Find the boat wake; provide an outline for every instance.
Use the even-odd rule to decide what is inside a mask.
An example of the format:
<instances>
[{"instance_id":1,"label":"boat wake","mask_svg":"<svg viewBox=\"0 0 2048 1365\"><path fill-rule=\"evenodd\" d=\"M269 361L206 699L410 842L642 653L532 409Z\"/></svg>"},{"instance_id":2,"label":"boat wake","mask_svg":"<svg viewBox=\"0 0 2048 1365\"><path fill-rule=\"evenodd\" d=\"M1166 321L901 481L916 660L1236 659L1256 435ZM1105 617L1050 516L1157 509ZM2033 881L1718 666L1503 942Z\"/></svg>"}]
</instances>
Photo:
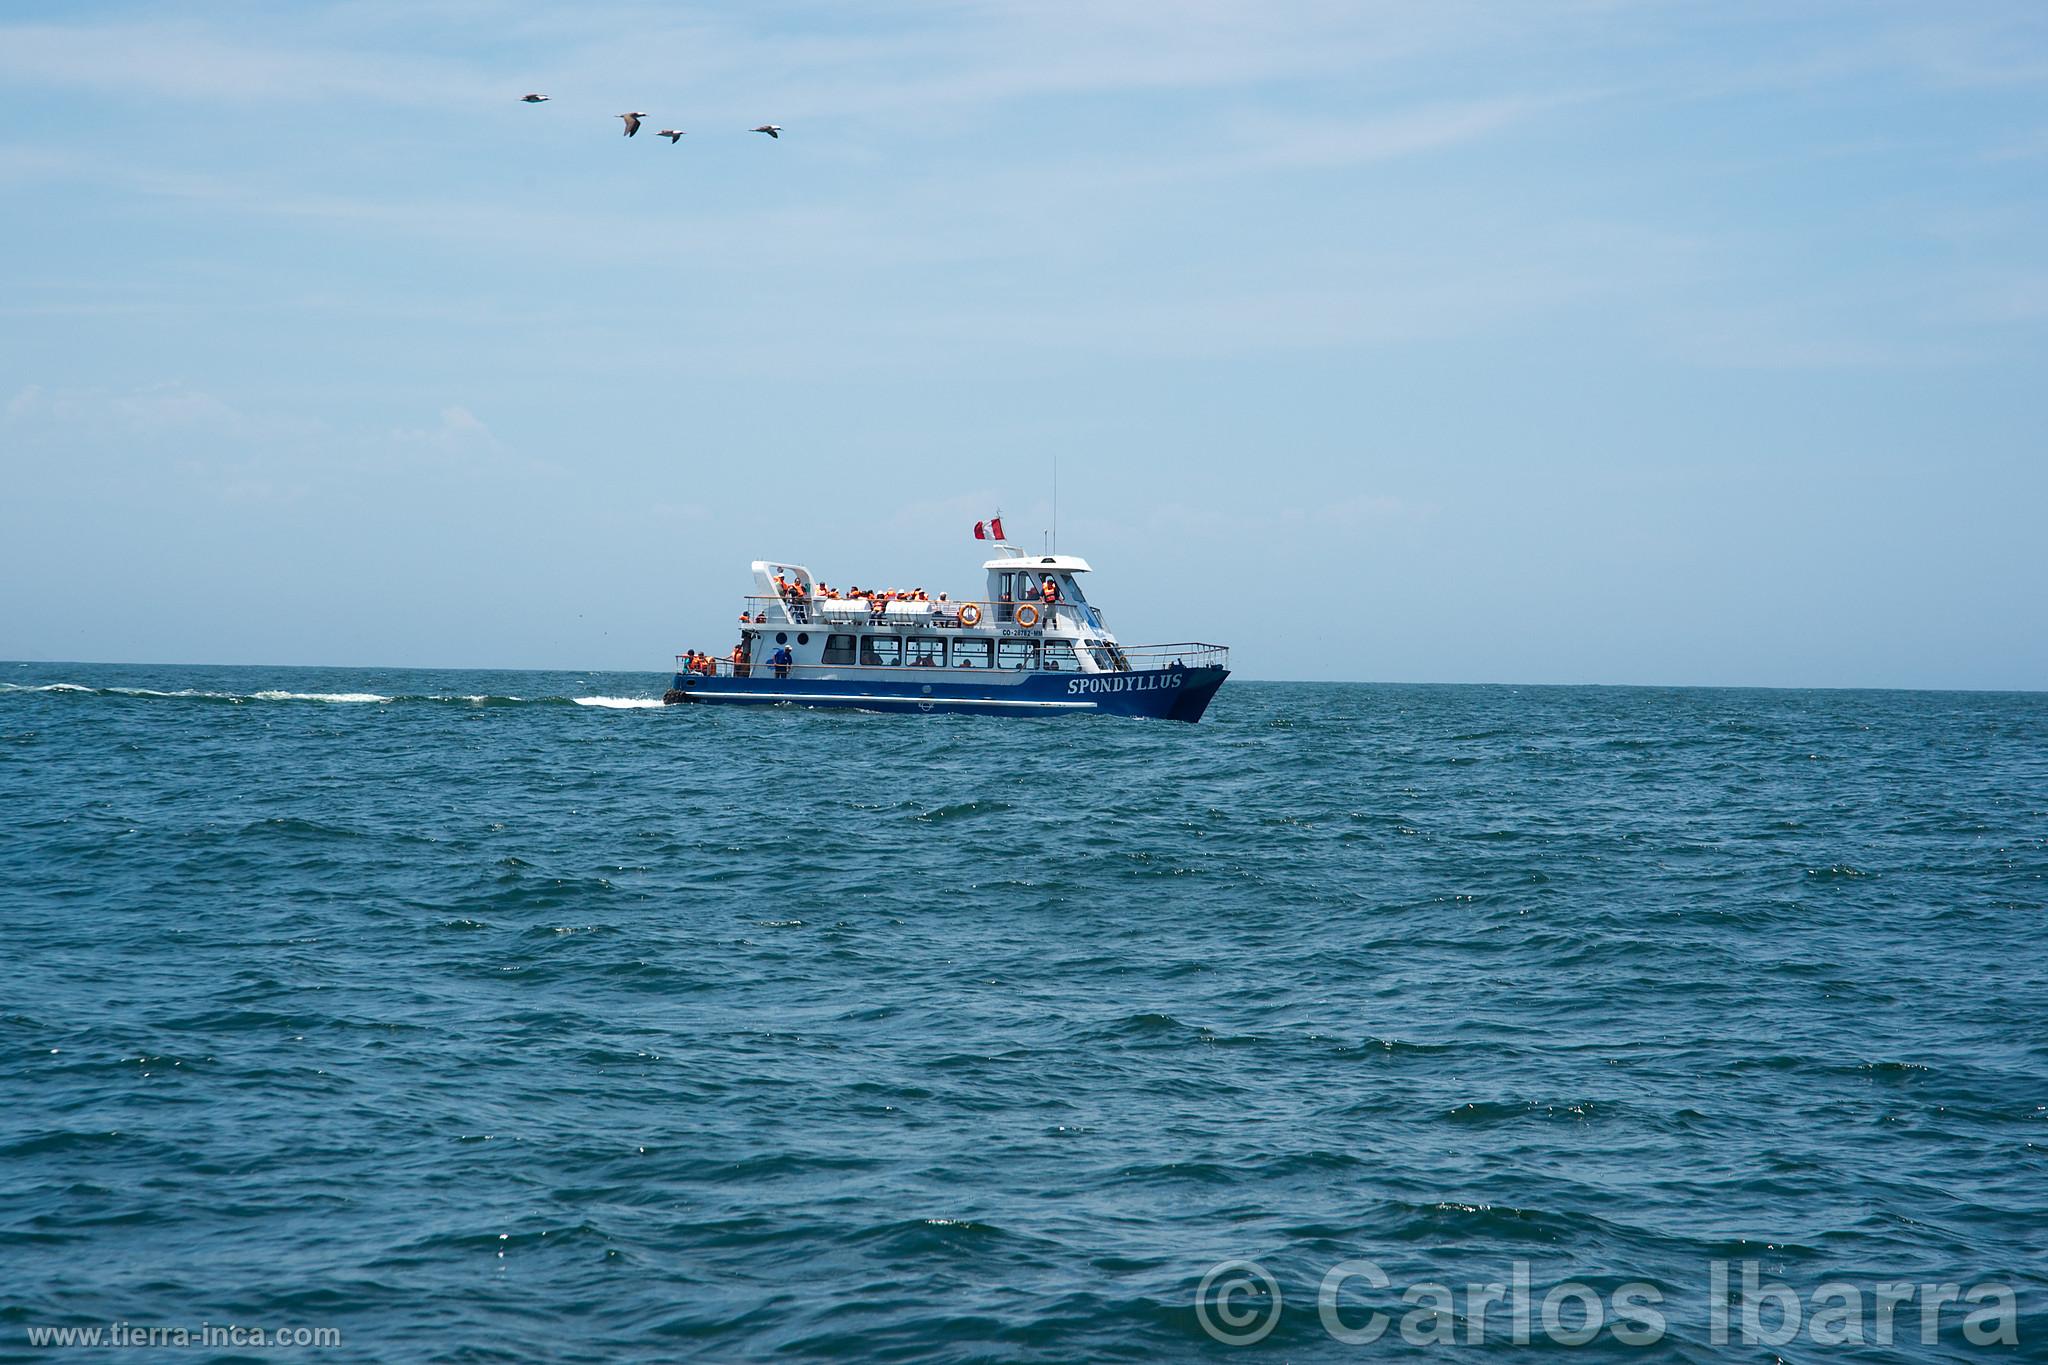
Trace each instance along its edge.
<instances>
[{"instance_id":1,"label":"boat wake","mask_svg":"<svg viewBox=\"0 0 2048 1365\"><path fill-rule=\"evenodd\" d=\"M116 686L96 687L66 682L33 685L0 683L0 694L49 694L148 700L169 700L236 705L273 703L404 705L414 704L477 707L522 706L574 706L612 710L660 709L663 704L658 697L596 696L556 696L405 694L386 694L367 692L302 692L268 689L245 693L192 689L163 690Z\"/></svg>"}]
</instances>

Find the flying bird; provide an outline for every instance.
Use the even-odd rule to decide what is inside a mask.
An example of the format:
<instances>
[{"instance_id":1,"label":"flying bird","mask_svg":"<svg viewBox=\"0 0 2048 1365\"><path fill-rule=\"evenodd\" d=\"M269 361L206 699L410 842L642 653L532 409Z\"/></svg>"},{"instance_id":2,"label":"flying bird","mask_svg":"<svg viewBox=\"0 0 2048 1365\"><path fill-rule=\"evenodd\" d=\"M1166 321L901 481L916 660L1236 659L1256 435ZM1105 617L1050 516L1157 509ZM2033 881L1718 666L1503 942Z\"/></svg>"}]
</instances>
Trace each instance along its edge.
<instances>
[{"instance_id":1,"label":"flying bird","mask_svg":"<svg viewBox=\"0 0 2048 1365\"><path fill-rule=\"evenodd\" d=\"M632 112L616 115L624 120L624 135L630 137L636 135L640 128L640 120L647 115L643 112Z\"/></svg>"},{"instance_id":2,"label":"flying bird","mask_svg":"<svg viewBox=\"0 0 2048 1365\"><path fill-rule=\"evenodd\" d=\"M759 133L764 133L773 138L778 138L782 128L777 125L770 124L757 127L750 130Z\"/></svg>"},{"instance_id":3,"label":"flying bird","mask_svg":"<svg viewBox=\"0 0 2048 1365\"><path fill-rule=\"evenodd\" d=\"M657 136L665 137L669 139L673 145L677 144L681 136L685 135L683 130L664 129L658 131Z\"/></svg>"},{"instance_id":4,"label":"flying bird","mask_svg":"<svg viewBox=\"0 0 2048 1365\"><path fill-rule=\"evenodd\" d=\"M521 97L522 101L531 104L549 101L550 96L538 93L529 93Z\"/></svg>"}]
</instances>

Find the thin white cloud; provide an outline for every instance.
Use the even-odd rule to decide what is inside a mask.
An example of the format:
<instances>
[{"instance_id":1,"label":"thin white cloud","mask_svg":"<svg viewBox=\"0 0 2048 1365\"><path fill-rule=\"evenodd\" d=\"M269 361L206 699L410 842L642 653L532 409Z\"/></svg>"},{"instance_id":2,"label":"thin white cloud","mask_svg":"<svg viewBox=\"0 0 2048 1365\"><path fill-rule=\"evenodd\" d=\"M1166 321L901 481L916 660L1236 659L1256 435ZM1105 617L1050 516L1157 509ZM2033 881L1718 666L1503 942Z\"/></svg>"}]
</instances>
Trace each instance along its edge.
<instances>
[{"instance_id":1,"label":"thin white cloud","mask_svg":"<svg viewBox=\"0 0 2048 1365\"><path fill-rule=\"evenodd\" d=\"M177 381L166 381L120 391L97 388L51 389L33 385L18 392L5 408L8 422L144 437L196 436L240 440L285 430L254 419L216 396Z\"/></svg>"},{"instance_id":2,"label":"thin white cloud","mask_svg":"<svg viewBox=\"0 0 2048 1365\"><path fill-rule=\"evenodd\" d=\"M1034 98L1222 88L1398 69L1426 52L1506 41L1514 34L1565 25L1599 7L1567 1L1527 12L1457 0L1423 6L1379 0L1305 0L1269 6L1210 0L1042 0L1038 3L911 4L882 9L856 32L807 7L756 6L740 13L633 4L582 7L553 15L521 5L475 7L466 23L495 34L494 50L525 43L547 51L542 70L513 69L502 59L422 56L418 6L337 11L278 10L236 38L189 21L0 25L0 77L18 86L84 89L118 95L297 106L325 102L365 102L427 108L509 99L530 80L566 104L665 99L708 111L766 109L780 120L864 116L948 117L979 106Z\"/></svg>"},{"instance_id":3,"label":"thin white cloud","mask_svg":"<svg viewBox=\"0 0 2048 1365\"><path fill-rule=\"evenodd\" d=\"M1237 130L1241 150L1219 169L1239 170L1257 167L1328 167L1360 164L1422 154L1485 139L1568 101L1558 98L1504 98L1432 104L1355 118L1303 118L1266 114L1240 121ZM1591 94L1574 97L1571 102L1591 98Z\"/></svg>"},{"instance_id":4,"label":"thin white cloud","mask_svg":"<svg viewBox=\"0 0 2048 1365\"><path fill-rule=\"evenodd\" d=\"M106 23L81 25L28 24L0 26L0 77L13 87L56 87L92 90L134 98L253 102L282 106L361 100L424 106L501 96L502 87L481 78L469 65L420 57L403 51L353 50L330 45L252 42L229 39L187 23Z\"/></svg>"}]
</instances>

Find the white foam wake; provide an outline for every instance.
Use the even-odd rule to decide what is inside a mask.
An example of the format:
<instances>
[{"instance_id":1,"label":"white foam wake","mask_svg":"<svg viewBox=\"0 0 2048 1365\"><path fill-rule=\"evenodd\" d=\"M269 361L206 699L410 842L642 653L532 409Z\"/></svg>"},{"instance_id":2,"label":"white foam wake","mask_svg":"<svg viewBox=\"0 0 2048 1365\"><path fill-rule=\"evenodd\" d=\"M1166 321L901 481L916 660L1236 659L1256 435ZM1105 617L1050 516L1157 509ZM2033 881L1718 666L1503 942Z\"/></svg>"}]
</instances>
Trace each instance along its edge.
<instances>
[{"instance_id":1,"label":"white foam wake","mask_svg":"<svg viewBox=\"0 0 2048 1365\"><path fill-rule=\"evenodd\" d=\"M567 698L558 697L527 698L487 694L459 695L395 696L369 692L303 692L273 689L244 693L191 689L165 690L131 687L95 687L67 682L36 685L0 683L0 693L58 693L145 698L182 698L237 702L304 702L334 704L386 704L396 702L454 703L478 707L497 703L520 704L560 704L564 702L602 709L645 709L662 707L663 703L655 698L599 695Z\"/></svg>"}]
</instances>

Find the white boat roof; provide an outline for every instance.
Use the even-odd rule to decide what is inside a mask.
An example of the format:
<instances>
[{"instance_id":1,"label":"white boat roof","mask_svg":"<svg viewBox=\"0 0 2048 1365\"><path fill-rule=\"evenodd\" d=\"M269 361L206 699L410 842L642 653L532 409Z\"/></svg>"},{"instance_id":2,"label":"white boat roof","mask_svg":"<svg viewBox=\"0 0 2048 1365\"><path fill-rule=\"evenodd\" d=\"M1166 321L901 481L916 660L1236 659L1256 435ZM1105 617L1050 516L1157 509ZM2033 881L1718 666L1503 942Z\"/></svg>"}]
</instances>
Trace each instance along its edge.
<instances>
[{"instance_id":1,"label":"white boat roof","mask_svg":"<svg viewBox=\"0 0 2048 1365\"><path fill-rule=\"evenodd\" d=\"M1058 573L1063 572L1084 573L1092 571L1085 560L1077 556L1056 555L1024 556L996 559L985 562L982 568L994 571L1015 570L1019 569Z\"/></svg>"}]
</instances>

